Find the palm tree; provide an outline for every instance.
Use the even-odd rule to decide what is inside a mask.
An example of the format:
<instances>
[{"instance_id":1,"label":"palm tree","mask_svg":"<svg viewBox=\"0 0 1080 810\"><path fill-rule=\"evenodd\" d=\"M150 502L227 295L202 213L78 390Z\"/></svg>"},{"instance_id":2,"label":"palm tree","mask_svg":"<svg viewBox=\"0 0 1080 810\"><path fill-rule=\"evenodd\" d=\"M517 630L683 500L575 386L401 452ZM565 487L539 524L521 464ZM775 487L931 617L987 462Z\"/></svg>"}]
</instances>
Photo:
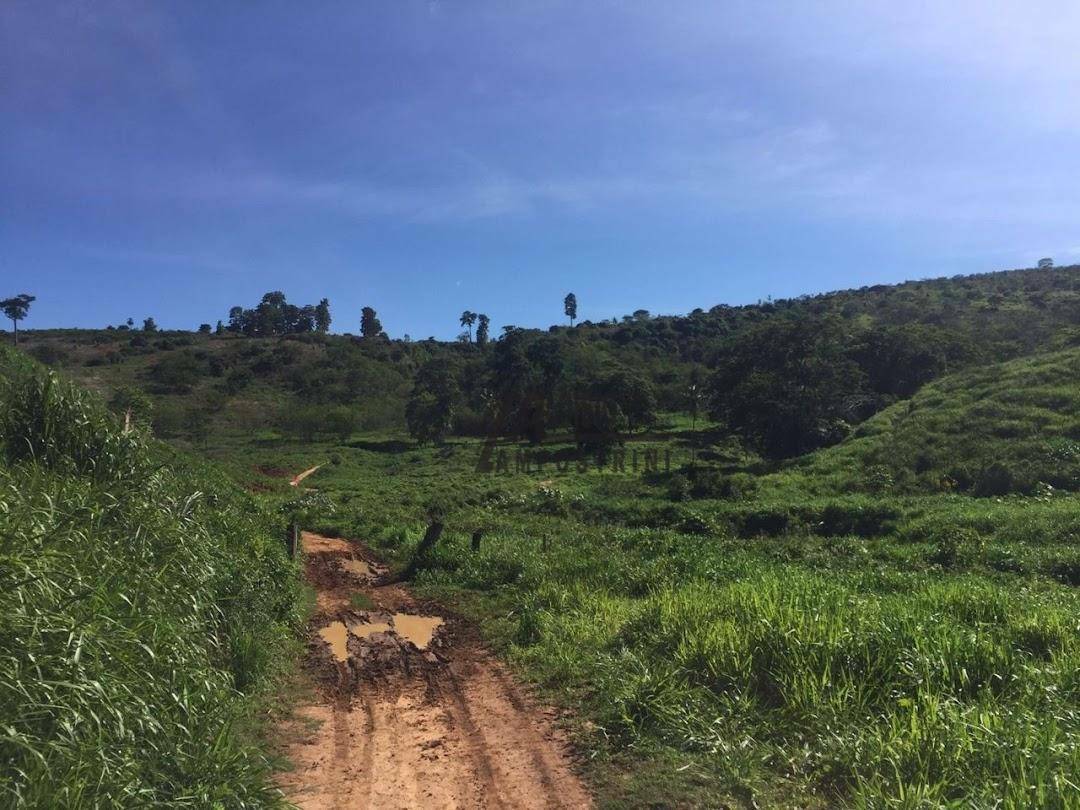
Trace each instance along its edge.
<instances>
[{"instance_id":1,"label":"palm tree","mask_svg":"<svg viewBox=\"0 0 1080 810\"><path fill-rule=\"evenodd\" d=\"M469 342L472 343L472 327L477 318L477 314L467 310L462 313L460 319L460 323L462 327L467 327L469 336Z\"/></svg>"}]
</instances>

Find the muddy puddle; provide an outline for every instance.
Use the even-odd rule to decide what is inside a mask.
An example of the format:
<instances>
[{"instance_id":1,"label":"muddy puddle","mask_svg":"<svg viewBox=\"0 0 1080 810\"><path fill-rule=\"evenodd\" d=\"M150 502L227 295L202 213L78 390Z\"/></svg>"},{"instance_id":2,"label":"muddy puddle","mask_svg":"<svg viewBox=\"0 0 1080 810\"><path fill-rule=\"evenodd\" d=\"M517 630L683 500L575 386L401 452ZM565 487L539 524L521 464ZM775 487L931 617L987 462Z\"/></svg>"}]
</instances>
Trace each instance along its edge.
<instances>
[{"instance_id":1,"label":"muddy puddle","mask_svg":"<svg viewBox=\"0 0 1080 810\"><path fill-rule=\"evenodd\" d=\"M352 559L340 560L340 564L343 570L361 579L370 581L376 579L377 573L371 565L364 560Z\"/></svg>"},{"instance_id":2,"label":"muddy puddle","mask_svg":"<svg viewBox=\"0 0 1080 810\"><path fill-rule=\"evenodd\" d=\"M384 616L375 615L368 620L358 619L337 620L318 630L319 635L329 646L336 660L343 663L349 659L348 639L351 634L361 640L367 640L379 633L389 633L413 644L420 650L424 650L431 644L437 631L444 623L444 619L436 616L424 616L401 613L396 613Z\"/></svg>"},{"instance_id":3,"label":"muddy puddle","mask_svg":"<svg viewBox=\"0 0 1080 810\"><path fill-rule=\"evenodd\" d=\"M349 632L344 622L336 621L329 625L318 630L319 634L330 647L335 659L341 662L346 661L348 657L347 646L347 641Z\"/></svg>"},{"instance_id":4,"label":"muddy puddle","mask_svg":"<svg viewBox=\"0 0 1080 810\"><path fill-rule=\"evenodd\" d=\"M421 650L426 649L431 642L435 633L445 621L439 617L422 616L400 613L396 613L393 617L394 631L401 637L411 642Z\"/></svg>"}]
</instances>

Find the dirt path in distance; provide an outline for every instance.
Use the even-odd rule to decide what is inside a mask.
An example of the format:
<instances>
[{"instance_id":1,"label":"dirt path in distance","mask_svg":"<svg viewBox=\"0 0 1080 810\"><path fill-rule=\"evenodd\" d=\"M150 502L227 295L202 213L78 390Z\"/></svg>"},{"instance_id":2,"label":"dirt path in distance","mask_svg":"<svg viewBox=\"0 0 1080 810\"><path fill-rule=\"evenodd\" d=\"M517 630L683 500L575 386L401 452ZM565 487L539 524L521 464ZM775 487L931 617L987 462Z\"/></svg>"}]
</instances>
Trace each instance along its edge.
<instances>
[{"instance_id":1,"label":"dirt path in distance","mask_svg":"<svg viewBox=\"0 0 1080 810\"><path fill-rule=\"evenodd\" d=\"M323 466L323 464L320 464L306 470L295 476L290 481L290 485L297 488L301 482Z\"/></svg>"},{"instance_id":2,"label":"dirt path in distance","mask_svg":"<svg viewBox=\"0 0 1080 810\"><path fill-rule=\"evenodd\" d=\"M278 779L288 799L306 810L433 808L588 808L592 800L572 768L571 752L555 724L555 714L538 706L483 646L474 628L432 605L419 603L401 584L380 584L387 572L360 543L303 532L306 574L317 593L316 613L310 622L306 670L317 685L313 702L299 708L279 732L293 768Z\"/></svg>"}]
</instances>

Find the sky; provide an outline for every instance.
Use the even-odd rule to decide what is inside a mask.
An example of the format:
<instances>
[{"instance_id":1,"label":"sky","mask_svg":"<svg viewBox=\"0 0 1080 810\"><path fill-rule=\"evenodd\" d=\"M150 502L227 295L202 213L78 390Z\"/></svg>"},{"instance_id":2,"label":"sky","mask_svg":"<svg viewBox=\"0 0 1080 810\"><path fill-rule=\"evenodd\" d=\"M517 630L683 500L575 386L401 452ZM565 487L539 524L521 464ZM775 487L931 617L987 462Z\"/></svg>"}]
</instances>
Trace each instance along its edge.
<instances>
[{"instance_id":1,"label":"sky","mask_svg":"<svg viewBox=\"0 0 1080 810\"><path fill-rule=\"evenodd\" d=\"M0 298L25 291L38 297L23 327L98 326L152 316L161 327L192 329L277 289L298 305L330 298L334 332L358 332L360 307L374 306L390 336L454 338L464 309L489 314L494 328L561 323L563 295L576 292L579 320L618 317L643 307L656 315L910 279L1031 266L1044 255L1061 264L1080 261L1080 4L1070 1L855 2L400 0L292 2L4 0L0 7Z\"/></svg>"}]
</instances>

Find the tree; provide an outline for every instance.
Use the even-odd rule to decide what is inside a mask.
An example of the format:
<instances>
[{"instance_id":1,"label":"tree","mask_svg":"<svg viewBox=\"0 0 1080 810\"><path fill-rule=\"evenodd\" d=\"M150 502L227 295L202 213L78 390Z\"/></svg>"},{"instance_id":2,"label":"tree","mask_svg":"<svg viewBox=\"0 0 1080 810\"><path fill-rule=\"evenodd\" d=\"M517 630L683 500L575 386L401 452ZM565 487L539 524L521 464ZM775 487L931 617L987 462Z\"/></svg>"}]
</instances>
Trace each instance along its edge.
<instances>
[{"instance_id":1,"label":"tree","mask_svg":"<svg viewBox=\"0 0 1080 810\"><path fill-rule=\"evenodd\" d=\"M784 317L761 322L727 343L710 381L710 414L714 420L725 422L773 459L802 454L840 440L858 413L865 390L865 374L851 356L852 342L844 320L831 316L820 321Z\"/></svg>"},{"instance_id":2,"label":"tree","mask_svg":"<svg viewBox=\"0 0 1080 810\"><path fill-rule=\"evenodd\" d=\"M1047 257L1039 260L1038 263L1038 269L1051 269L1054 267L1054 263L1053 258Z\"/></svg>"},{"instance_id":3,"label":"tree","mask_svg":"<svg viewBox=\"0 0 1080 810\"><path fill-rule=\"evenodd\" d=\"M566 315L570 320L570 325L572 327L577 316L577 302L575 294L571 292L564 298L564 311Z\"/></svg>"},{"instance_id":4,"label":"tree","mask_svg":"<svg viewBox=\"0 0 1080 810\"><path fill-rule=\"evenodd\" d=\"M245 321L245 310L240 306L234 306L229 309L228 318L228 324L227 328L229 332L236 333L240 333L244 331Z\"/></svg>"},{"instance_id":5,"label":"tree","mask_svg":"<svg viewBox=\"0 0 1080 810\"><path fill-rule=\"evenodd\" d=\"M109 406L114 412L138 422L149 423L153 408L151 398L142 390L132 386L122 386L114 392L109 401Z\"/></svg>"},{"instance_id":6,"label":"tree","mask_svg":"<svg viewBox=\"0 0 1080 810\"><path fill-rule=\"evenodd\" d=\"M460 321L460 325L468 328L468 341L472 343L472 327L478 317L476 313L466 310L461 314Z\"/></svg>"},{"instance_id":7,"label":"tree","mask_svg":"<svg viewBox=\"0 0 1080 810\"><path fill-rule=\"evenodd\" d=\"M152 317L148 317L144 319L143 328L143 332L157 332L157 325Z\"/></svg>"},{"instance_id":8,"label":"tree","mask_svg":"<svg viewBox=\"0 0 1080 810\"><path fill-rule=\"evenodd\" d=\"M220 335L224 334L225 330L224 323L220 320L218 320L215 329L215 334Z\"/></svg>"},{"instance_id":9,"label":"tree","mask_svg":"<svg viewBox=\"0 0 1080 810\"><path fill-rule=\"evenodd\" d=\"M324 407L313 405L298 406L290 405L282 408L278 416L278 427L285 434L297 437L306 442L312 442L316 435L324 426Z\"/></svg>"},{"instance_id":10,"label":"tree","mask_svg":"<svg viewBox=\"0 0 1080 810\"><path fill-rule=\"evenodd\" d=\"M356 414L352 409L346 406L340 406L326 410L323 426L326 432L334 436L342 443L346 442L355 430L358 422Z\"/></svg>"},{"instance_id":11,"label":"tree","mask_svg":"<svg viewBox=\"0 0 1080 810\"><path fill-rule=\"evenodd\" d=\"M4 300L0 301L0 308L4 313L13 323L14 337L14 343L18 346L18 321L23 320L29 312L30 306L36 297L24 293Z\"/></svg>"},{"instance_id":12,"label":"tree","mask_svg":"<svg viewBox=\"0 0 1080 810\"><path fill-rule=\"evenodd\" d=\"M184 428L193 442L204 444L207 437L212 415L207 408L196 405L188 409L184 414L183 423Z\"/></svg>"},{"instance_id":13,"label":"tree","mask_svg":"<svg viewBox=\"0 0 1080 810\"><path fill-rule=\"evenodd\" d=\"M331 322L331 318L328 298L323 298L315 308L315 328L317 332L325 334L329 329Z\"/></svg>"},{"instance_id":14,"label":"tree","mask_svg":"<svg viewBox=\"0 0 1080 810\"><path fill-rule=\"evenodd\" d=\"M644 377L635 372L625 368L619 368L595 383L593 389L597 399L617 407L625 417L626 425L631 431L637 428L652 425L657 419L655 395L651 383Z\"/></svg>"},{"instance_id":15,"label":"tree","mask_svg":"<svg viewBox=\"0 0 1080 810\"><path fill-rule=\"evenodd\" d=\"M208 323L204 323L199 326L198 331L201 334L205 334L207 335L211 333L212 329L211 325Z\"/></svg>"},{"instance_id":16,"label":"tree","mask_svg":"<svg viewBox=\"0 0 1080 810\"><path fill-rule=\"evenodd\" d=\"M430 359L417 373L413 389L406 407L406 419L410 434L421 443L429 441L440 445L452 428L455 405L459 395L459 389L453 370L446 362Z\"/></svg>"},{"instance_id":17,"label":"tree","mask_svg":"<svg viewBox=\"0 0 1080 810\"><path fill-rule=\"evenodd\" d=\"M476 344L482 348L487 344L489 337L489 326L490 320L488 316L484 314L477 314L478 324L476 334Z\"/></svg>"},{"instance_id":18,"label":"tree","mask_svg":"<svg viewBox=\"0 0 1080 810\"><path fill-rule=\"evenodd\" d=\"M382 333L382 326L374 309L370 307L363 307L361 319L361 333L364 338L372 338L376 337Z\"/></svg>"}]
</instances>

